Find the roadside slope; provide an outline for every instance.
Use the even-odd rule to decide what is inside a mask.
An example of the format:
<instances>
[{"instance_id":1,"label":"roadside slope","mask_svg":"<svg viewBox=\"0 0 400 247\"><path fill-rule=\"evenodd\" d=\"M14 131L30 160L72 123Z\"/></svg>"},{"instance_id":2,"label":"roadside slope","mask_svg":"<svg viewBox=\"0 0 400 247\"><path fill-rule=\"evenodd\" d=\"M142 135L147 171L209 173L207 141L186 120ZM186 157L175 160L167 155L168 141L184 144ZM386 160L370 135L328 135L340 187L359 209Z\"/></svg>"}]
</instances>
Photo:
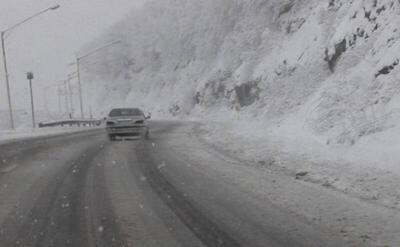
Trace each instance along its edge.
<instances>
[{"instance_id":1,"label":"roadside slope","mask_svg":"<svg viewBox=\"0 0 400 247\"><path fill-rule=\"evenodd\" d=\"M281 1L251 0L247 1L231 0L207 0L201 1L179 0L151 0L141 9L135 11L88 47L99 45L109 40L121 39L123 43L93 57L89 62L87 80L96 84L98 92L95 101L99 102L99 112L111 106L128 104L140 106L160 115L191 116L228 121L238 119L262 123L265 129L282 128L281 135L290 131L294 134L301 132L306 134L298 138L314 137L327 145L354 145L366 137L390 133L385 136L398 145L400 140L393 135L400 133L398 109L400 105L398 72L400 36L399 25L400 2L393 0L372 1L368 0L347 1L343 0L321 1L291 0ZM372 145L390 145L377 139Z\"/></svg>"}]
</instances>

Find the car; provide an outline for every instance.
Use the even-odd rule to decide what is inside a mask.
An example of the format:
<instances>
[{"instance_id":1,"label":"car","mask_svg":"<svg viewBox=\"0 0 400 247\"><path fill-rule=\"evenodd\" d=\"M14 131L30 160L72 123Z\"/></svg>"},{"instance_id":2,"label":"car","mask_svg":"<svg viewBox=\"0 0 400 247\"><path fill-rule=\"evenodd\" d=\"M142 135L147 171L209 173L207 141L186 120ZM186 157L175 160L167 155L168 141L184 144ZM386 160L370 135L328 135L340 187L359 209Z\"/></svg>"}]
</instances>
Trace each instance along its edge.
<instances>
[{"instance_id":1,"label":"car","mask_svg":"<svg viewBox=\"0 0 400 247\"><path fill-rule=\"evenodd\" d=\"M141 109L137 108L116 108L111 110L106 120L106 129L109 140L114 141L118 137L137 137L142 138L149 139L149 134L150 132L147 120L150 119L150 115L146 116Z\"/></svg>"}]
</instances>

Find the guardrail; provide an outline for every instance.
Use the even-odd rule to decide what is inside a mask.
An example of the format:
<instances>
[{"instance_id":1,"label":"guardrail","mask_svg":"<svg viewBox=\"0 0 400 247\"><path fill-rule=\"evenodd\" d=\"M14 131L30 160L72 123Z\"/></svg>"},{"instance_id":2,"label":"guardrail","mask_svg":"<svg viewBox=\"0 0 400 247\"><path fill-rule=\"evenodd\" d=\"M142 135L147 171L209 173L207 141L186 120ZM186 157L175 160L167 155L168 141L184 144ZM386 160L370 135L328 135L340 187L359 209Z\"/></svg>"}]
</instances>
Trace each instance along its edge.
<instances>
[{"instance_id":1,"label":"guardrail","mask_svg":"<svg viewBox=\"0 0 400 247\"><path fill-rule=\"evenodd\" d=\"M103 123L102 122L101 120L82 120L71 119L67 120L64 120L48 122L42 122L38 124L39 129L40 128L51 127L62 126L60 127L67 126L71 126L69 127L75 126L79 126L77 127L84 126L99 126Z\"/></svg>"}]
</instances>

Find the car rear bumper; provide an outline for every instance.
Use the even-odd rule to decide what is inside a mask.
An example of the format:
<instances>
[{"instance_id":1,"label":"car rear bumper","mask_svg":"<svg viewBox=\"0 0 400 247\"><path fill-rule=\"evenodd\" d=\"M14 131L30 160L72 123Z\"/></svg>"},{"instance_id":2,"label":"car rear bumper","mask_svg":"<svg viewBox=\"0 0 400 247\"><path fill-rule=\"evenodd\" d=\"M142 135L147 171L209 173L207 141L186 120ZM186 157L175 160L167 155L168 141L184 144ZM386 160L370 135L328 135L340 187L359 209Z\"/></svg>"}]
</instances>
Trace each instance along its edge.
<instances>
[{"instance_id":1,"label":"car rear bumper","mask_svg":"<svg viewBox=\"0 0 400 247\"><path fill-rule=\"evenodd\" d=\"M105 128L107 129L106 130L109 135L135 135L140 135L144 134L148 131L148 127L146 126L109 126Z\"/></svg>"}]
</instances>

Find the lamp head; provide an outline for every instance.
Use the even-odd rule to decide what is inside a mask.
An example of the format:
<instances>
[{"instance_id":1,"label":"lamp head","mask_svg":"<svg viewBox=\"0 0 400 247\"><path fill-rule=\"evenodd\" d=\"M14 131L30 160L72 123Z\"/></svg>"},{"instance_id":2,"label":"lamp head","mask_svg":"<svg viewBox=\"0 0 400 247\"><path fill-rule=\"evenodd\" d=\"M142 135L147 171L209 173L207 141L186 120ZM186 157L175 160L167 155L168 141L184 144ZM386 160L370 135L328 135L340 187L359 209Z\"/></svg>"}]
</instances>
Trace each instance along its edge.
<instances>
[{"instance_id":1,"label":"lamp head","mask_svg":"<svg viewBox=\"0 0 400 247\"><path fill-rule=\"evenodd\" d=\"M55 10L61 7L60 6L58 3L57 5L56 5L52 7L50 7L51 10Z\"/></svg>"},{"instance_id":2,"label":"lamp head","mask_svg":"<svg viewBox=\"0 0 400 247\"><path fill-rule=\"evenodd\" d=\"M27 75L27 79L30 80L34 79L34 75L33 72L27 72L26 75Z\"/></svg>"}]
</instances>

